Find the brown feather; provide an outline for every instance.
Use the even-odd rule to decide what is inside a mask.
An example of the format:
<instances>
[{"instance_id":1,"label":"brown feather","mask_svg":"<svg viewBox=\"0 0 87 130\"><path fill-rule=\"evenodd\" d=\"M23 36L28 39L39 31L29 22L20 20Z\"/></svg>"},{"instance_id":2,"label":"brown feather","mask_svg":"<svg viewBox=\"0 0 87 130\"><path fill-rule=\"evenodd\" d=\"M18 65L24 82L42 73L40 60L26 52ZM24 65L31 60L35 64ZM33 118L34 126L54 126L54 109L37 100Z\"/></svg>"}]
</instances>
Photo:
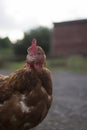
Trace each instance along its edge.
<instances>
[{"instance_id":1,"label":"brown feather","mask_svg":"<svg viewBox=\"0 0 87 130\"><path fill-rule=\"evenodd\" d=\"M27 67L23 67L23 68L13 73L6 77L2 76L0 76L0 116L0 130L22 130L27 130L35 126L41 122L45 117L46 116L51 105L52 99L52 82L49 70L45 68L43 68L39 71L31 70L33 69L28 69Z\"/></svg>"}]
</instances>

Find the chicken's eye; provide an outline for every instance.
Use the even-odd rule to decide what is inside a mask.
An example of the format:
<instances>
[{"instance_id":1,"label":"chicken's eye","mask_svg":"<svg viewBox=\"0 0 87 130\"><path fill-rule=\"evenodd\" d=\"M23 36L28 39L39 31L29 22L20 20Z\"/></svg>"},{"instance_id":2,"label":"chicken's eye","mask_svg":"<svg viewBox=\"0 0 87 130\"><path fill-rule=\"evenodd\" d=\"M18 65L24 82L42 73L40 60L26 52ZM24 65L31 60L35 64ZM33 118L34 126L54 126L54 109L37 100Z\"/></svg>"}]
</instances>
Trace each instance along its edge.
<instances>
[{"instance_id":1,"label":"chicken's eye","mask_svg":"<svg viewBox=\"0 0 87 130\"><path fill-rule=\"evenodd\" d=\"M41 53L39 52L36 54L41 55Z\"/></svg>"}]
</instances>

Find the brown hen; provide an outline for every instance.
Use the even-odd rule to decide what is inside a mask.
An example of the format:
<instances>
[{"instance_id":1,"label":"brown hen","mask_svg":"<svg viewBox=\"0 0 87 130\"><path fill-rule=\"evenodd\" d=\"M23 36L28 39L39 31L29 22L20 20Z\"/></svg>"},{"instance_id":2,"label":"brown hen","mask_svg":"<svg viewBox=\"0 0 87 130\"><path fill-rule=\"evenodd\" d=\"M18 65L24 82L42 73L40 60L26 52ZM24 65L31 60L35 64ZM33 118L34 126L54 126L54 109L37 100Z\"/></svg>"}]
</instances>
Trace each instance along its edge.
<instances>
[{"instance_id":1,"label":"brown hen","mask_svg":"<svg viewBox=\"0 0 87 130\"><path fill-rule=\"evenodd\" d=\"M52 83L50 71L46 68L46 57L44 52L42 48L38 46L36 46L36 40L34 39L31 46L29 47L27 51L28 53L26 59L26 64L20 69L13 73L8 76L6 76L0 75L0 130L28 130L38 125L46 116L51 105L52 99Z\"/></svg>"}]
</instances>

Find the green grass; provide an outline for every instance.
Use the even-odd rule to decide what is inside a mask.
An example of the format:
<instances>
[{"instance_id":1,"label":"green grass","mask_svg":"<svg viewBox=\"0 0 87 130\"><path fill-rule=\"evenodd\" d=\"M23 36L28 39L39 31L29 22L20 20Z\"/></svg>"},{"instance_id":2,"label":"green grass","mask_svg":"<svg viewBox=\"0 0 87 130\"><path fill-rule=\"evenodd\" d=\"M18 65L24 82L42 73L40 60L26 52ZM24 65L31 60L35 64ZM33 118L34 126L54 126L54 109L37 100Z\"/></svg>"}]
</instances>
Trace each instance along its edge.
<instances>
[{"instance_id":1,"label":"green grass","mask_svg":"<svg viewBox=\"0 0 87 130\"><path fill-rule=\"evenodd\" d=\"M16 70L23 66L25 63L21 61L22 62L12 62L10 65L10 69L15 70Z\"/></svg>"},{"instance_id":2,"label":"green grass","mask_svg":"<svg viewBox=\"0 0 87 130\"><path fill-rule=\"evenodd\" d=\"M63 58L58 58L47 60L47 64L50 69L54 71L59 70L67 71L78 72L87 72L87 57L85 58L86 57L76 56L69 56L71 57Z\"/></svg>"},{"instance_id":3,"label":"green grass","mask_svg":"<svg viewBox=\"0 0 87 130\"><path fill-rule=\"evenodd\" d=\"M60 71L65 71L80 72L87 72L87 58L86 58L79 56L70 56L72 57L64 58L59 58L51 59L47 59L47 66L50 70L54 71L58 70L56 71L62 70ZM23 61L19 62L10 62L5 65L6 66L1 69L15 70L19 69L21 67L25 64L25 61L21 62Z\"/></svg>"},{"instance_id":4,"label":"green grass","mask_svg":"<svg viewBox=\"0 0 87 130\"><path fill-rule=\"evenodd\" d=\"M13 50L11 48L7 49L1 49L0 47L0 57L3 57L1 56L6 57L14 55L13 54Z\"/></svg>"}]
</instances>

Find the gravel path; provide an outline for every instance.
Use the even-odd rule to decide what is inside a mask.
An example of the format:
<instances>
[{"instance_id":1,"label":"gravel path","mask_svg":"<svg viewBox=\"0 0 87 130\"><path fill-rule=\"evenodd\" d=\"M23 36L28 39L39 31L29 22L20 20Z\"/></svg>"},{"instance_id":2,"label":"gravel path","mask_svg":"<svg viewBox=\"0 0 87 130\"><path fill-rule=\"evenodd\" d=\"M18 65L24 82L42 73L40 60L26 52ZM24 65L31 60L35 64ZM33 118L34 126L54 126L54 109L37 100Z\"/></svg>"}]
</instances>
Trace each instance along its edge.
<instances>
[{"instance_id":1,"label":"gravel path","mask_svg":"<svg viewBox=\"0 0 87 130\"><path fill-rule=\"evenodd\" d=\"M32 129L33 130L87 130L87 74L74 73L68 72L54 72L52 73L53 81L53 101L52 106L47 116L43 122L38 126L37 127ZM6 74L9 72L5 73ZM3 75L3 72L2 73Z\"/></svg>"}]
</instances>

